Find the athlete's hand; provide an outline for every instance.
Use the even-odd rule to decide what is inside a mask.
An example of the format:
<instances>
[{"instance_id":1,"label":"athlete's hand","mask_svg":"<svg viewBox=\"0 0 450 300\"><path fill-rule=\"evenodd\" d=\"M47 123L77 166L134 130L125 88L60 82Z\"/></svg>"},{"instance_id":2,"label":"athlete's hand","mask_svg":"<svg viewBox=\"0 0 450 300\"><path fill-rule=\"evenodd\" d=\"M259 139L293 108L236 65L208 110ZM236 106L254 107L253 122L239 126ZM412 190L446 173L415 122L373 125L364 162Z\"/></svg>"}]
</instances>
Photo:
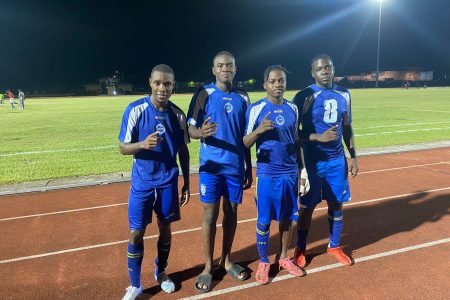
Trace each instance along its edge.
<instances>
[{"instance_id":1,"label":"athlete's hand","mask_svg":"<svg viewBox=\"0 0 450 300\"><path fill-rule=\"evenodd\" d=\"M269 130L273 130L274 128L274 122L273 122L270 120L268 118L271 112L268 112L263 119L261 123L256 130L261 134Z\"/></svg>"},{"instance_id":2,"label":"athlete's hand","mask_svg":"<svg viewBox=\"0 0 450 300\"><path fill-rule=\"evenodd\" d=\"M351 178L353 178L357 176L358 172L358 161L356 157L350 159L349 168L349 174Z\"/></svg>"},{"instance_id":3,"label":"athlete's hand","mask_svg":"<svg viewBox=\"0 0 450 300\"><path fill-rule=\"evenodd\" d=\"M310 190L310 186L308 176L308 174L305 168L303 168L300 173L299 192L299 196L303 196L304 195Z\"/></svg>"},{"instance_id":4,"label":"athlete's hand","mask_svg":"<svg viewBox=\"0 0 450 300\"><path fill-rule=\"evenodd\" d=\"M184 206L189 202L190 198L190 194L189 185L184 185L182 188L179 204L181 208L182 207Z\"/></svg>"},{"instance_id":5,"label":"athlete's hand","mask_svg":"<svg viewBox=\"0 0 450 300\"><path fill-rule=\"evenodd\" d=\"M319 142L323 142L323 143L335 140L337 140L337 131L338 125L334 125L327 130L321 134L316 135L316 140Z\"/></svg>"},{"instance_id":6,"label":"athlete's hand","mask_svg":"<svg viewBox=\"0 0 450 300\"><path fill-rule=\"evenodd\" d=\"M141 149L149 150L155 148L161 140L161 139L158 134L158 132L153 132L155 133L150 134L145 140L141 142Z\"/></svg>"},{"instance_id":7,"label":"athlete's hand","mask_svg":"<svg viewBox=\"0 0 450 300\"><path fill-rule=\"evenodd\" d=\"M204 121L201 128L200 129L200 134L201 138L207 138L215 134L217 130L218 125L217 124L213 122L209 123L211 117L209 117L204 120Z\"/></svg>"},{"instance_id":8,"label":"athlete's hand","mask_svg":"<svg viewBox=\"0 0 450 300\"><path fill-rule=\"evenodd\" d=\"M245 170L244 181L243 189L246 190L250 188L252 184L253 180L252 173L252 168L250 167Z\"/></svg>"}]
</instances>

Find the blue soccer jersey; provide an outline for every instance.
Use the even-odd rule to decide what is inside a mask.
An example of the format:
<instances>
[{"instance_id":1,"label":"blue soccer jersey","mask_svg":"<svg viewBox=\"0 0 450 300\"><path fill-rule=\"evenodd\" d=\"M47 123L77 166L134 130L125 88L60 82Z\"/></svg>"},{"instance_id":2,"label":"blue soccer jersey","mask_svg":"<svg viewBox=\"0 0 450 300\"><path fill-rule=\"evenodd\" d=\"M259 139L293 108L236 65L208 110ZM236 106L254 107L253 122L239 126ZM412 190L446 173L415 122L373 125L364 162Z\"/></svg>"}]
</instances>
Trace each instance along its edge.
<instances>
[{"instance_id":1,"label":"blue soccer jersey","mask_svg":"<svg viewBox=\"0 0 450 300\"><path fill-rule=\"evenodd\" d=\"M343 125L350 125L352 121L351 104L351 96L347 89L334 85L329 89L320 88L314 84L297 93L293 101L298 107L301 125L301 136L308 137L311 133L321 134L333 126L337 124L337 140L325 143L311 142L307 141L303 144L303 148L305 159L319 161L325 161L337 158L344 155L342 140Z\"/></svg>"},{"instance_id":2,"label":"blue soccer jersey","mask_svg":"<svg viewBox=\"0 0 450 300\"><path fill-rule=\"evenodd\" d=\"M189 137L187 131L186 117L182 110L171 102L169 102L167 109L163 111L157 110L152 104L149 95L128 105L123 115L120 133L118 137L120 142L127 143L136 143L144 140L152 133L157 132L162 140L156 147L150 150L142 150L134 155L131 178L132 185L136 187L149 188L159 188L168 187L175 183L179 174L176 158L180 145L189 143Z\"/></svg>"},{"instance_id":3,"label":"blue soccer jersey","mask_svg":"<svg viewBox=\"0 0 450 300\"><path fill-rule=\"evenodd\" d=\"M191 101L188 114L188 123L194 126L201 127L205 119L210 118L209 122L214 122L218 124L216 133L212 136L201 140L200 151L200 172L205 172L213 174L234 175L244 175L244 155L245 147L242 140L245 128L245 113L250 100L246 92L238 90L233 90L228 93L222 91L212 83L198 89L194 95Z\"/></svg>"},{"instance_id":4,"label":"blue soccer jersey","mask_svg":"<svg viewBox=\"0 0 450 300\"><path fill-rule=\"evenodd\" d=\"M281 175L297 175L298 170L297 159L297 151L295 145L297 139L298 123L298 109L294 104L286 100L282 104L278 105L272 104L266 97L250 105L247 111L246 116L247 123L246 128L246 136L254 131L262 122L265 116L270 112L268 119L274 122L274 129L265 132L257 139L256 144L257 168L256 175L259 177L275 177Z\"/></svg>"}]
</instances>

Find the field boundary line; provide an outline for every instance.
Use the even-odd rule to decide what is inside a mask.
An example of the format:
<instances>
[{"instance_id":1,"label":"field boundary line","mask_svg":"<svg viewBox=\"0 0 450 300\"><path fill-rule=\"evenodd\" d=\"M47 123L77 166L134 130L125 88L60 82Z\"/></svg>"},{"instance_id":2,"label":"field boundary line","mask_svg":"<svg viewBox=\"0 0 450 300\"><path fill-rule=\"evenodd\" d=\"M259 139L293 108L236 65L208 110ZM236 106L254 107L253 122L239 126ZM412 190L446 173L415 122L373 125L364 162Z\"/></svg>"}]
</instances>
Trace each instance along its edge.
<instances>
[{"instance_id":1,"label":"field boundary line","mask_svg":"<svg viewBox=\"0 0 450 300\"><path fill-rule=\"evenodd\" d=\"M380 128L398 127L407 126L413 126L426 125L443 124L450 123L450 121L440 121L438 122L424 122L412 123L398 124L382 125L378 125L363 127L355 127L352 129L357 130L362 130Z\"/></svg>"},{"instance_id":2,"label":"field boundary line","mask_svg":"<svg viewBox=\"0 0 450 300\"><path fill-rule=\"evenodd\" d=\"M128 239L118 241L80 247L56 251L32 255L30 256L18 257L10 259L1 260L0 264L10 263L15 262L34 259L68 253L76 252L86 250L111 246L119 244L123 244L128 243ZM411 196L424 193L429 193L447 190L450 190L450 187L441 188L418 192L391 196L360 201L359 202L351 203L344 204L344 206L351 206L381 201L405 197ZM201 227L196 227L194 228L186 229L172 232L172 235L175 235L193 232L201 230ZM238 220L238 224L248 223L249 222L256 221L256 218L249 218L251 219ZM158 238L158 234L144 237L144 240L150 239L154 239ZM329 209L326 207L316 208L315 211L324 210ZM217 224L217 227L221 227L221 224Z\"/></svg>"},{"instance_id":3,"label":"field boundary line","mask_svg":"<svg viewBox=\"0 0 450 300\"><path fill-rule=\"evenodd\" d=\"M62 149L42 150L23 152L18 152L12 153L0 154L0 157L7 157L23 155L41 154L52 153L69 152L84 151L97 150L113 148L118 148L118 145L109 145L107 146L101 146L84 148L80 148Z\"/></svg>"},{"instance_id":4,"label":"field boundary line","mask_svg":"<svg viewBox=\"0 0 450 300\"><path fill-rule=\"evenodd\" d=\"M92 175L68 178L60 178L53 181L43 181L13 184L9 185L0 185L0 196L5 195L10 195L34 192L42 192L46 191L80 187L118 183L130 181L130 172L120 172L116 173L96 175ZM446 140L444 141L412 144L391 146L362 149L358 151L358 156L365 156L405 152L430 150L434 149L450 147L450 140ZM190 165L190 174L198 174L198 166L194 165Z\"/></svg>"},{"instance_id":5,"label":"field boundary line","mask_svg":"<svg viewBox=\"0 0 450 300\"><path fill-rule=\"evenodd\" d=\"M423 131L441 130L445 130L450 129L450 127L441 127L437 128L431 128L417 129L403 130L393 131L389 131L373 133L359 134L355 134L355 137L369 136L373 136L389 134L404 133L414 132Z\"/></svg>"}]
</instances>

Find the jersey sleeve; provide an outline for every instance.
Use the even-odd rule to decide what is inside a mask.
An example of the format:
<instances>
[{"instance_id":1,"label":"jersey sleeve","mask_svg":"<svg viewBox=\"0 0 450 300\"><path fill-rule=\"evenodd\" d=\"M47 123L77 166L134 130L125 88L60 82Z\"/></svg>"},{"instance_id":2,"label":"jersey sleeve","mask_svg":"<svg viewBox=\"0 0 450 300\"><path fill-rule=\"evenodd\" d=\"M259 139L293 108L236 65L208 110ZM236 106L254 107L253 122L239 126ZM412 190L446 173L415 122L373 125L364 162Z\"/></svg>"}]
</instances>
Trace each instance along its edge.
<instances>
[{"instance_id":1,"label":"jersey sleeve","mask_svg":"<svg viewBox=\"0 0 450 300\"><path fill-rule=\"evenodd\" d=\"M249 105L250 107L251 101L250 103L250 98L247 92L243 90L238 89L234 90L239 94L244 101L245 102L245 106L247 109Z\"/></svg>"},{"instance_id":2,"label":"jersey sleeve","mask_svg":"<svg viewBox=\"0 0 450 300\"><path fill-rule=\"evenodd\" d=\"M206 90L202 87L198 89L197 90L193 96L190 103L187 118L187 122L189 125L193 125L197 127L201 127L201 126L204 121L205 111L205 105L209 95Z\"/></svg>"},{"instance_id":3,"label":"jersey sleeve","mask_svg":"<svg viewBox=\"0 0 450 300\"><path fill-rule=\"evenodd\" d=\"M252 128L249 128L250 115L251 105L249 108L248 106L246 112L245 117L246 123L245 127L245 131L244 135L247 135L251 133L254 129L254 124Z\"/></svg>"},{"instance_id":4,"label":"jersey sleeve","mask_svg":"<svg viewBox=\"0 0 450 300\"><path fill-rule=\"evenodd\" d=\"M246 126L245 135L251 134L259 125L259 117L266 103L262 102L257 102L253 104L247 109L246 116Z\"/></svg>"},{"instance_id":5,"label":"jersey sleeve","mask_svg":"<svg viewBox=\"0 0 450 300\"><path fill-rule=\"evenodd\" d=\"M190 138L188 132L188 128L186 115L184 113L180 108L173 104L172 105L172 110L175 115L179 125L180 130L179 139L180 145L184 145L190 143Z\"/></svg>"},{"instance_id":6,"label":"jersey sleeve","mask_svg":"<svg viewBox=\"0 0 450 300\"><path fill-rule=\"evenodd\" d=\"M291 107L295 114L295 130L294 135L296 140L300 139L299 138L299 134L298 136L299 130L299 113L297 105L294 104L289 101L287 101L288 105Z\"/></svg>"},{"instance_id":7,"label":"jersey sleeve","mask_svg":"<svg viewBox=\"0 0 450 300\"><path fill-rule=\"evenodd\" d=\"M119 135L118 136L119 141L125 143L134 143L138 141L138 133L136 128L137 120L139 116L134 108L129 105L126 109L123 115L122 120L120 131Z\"/></svg>"},{"instance_id":8,"label":"jersey sleeve","mask_svg":"<svg viewBox=\"0 0 450 300\"><path fill-rule=\"evenodd\" d=\"M351 125L352 123L352 112L351 97L350 93L347 91L348 98L346 98L347 102L347 110L345 114L344 115L344 120L343 118L344 125Z\"/></svg>"}]
</instances>

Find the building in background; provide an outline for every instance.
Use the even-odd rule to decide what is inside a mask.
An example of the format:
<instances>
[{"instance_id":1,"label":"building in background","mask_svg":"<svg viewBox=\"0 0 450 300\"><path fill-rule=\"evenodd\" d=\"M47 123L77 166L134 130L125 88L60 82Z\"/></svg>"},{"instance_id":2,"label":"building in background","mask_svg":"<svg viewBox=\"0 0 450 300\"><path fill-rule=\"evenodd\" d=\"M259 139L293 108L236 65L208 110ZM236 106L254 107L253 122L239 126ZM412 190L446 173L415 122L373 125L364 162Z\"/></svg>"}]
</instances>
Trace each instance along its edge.
<instances>
[{"instance_id":1,"label":"building in background","mask_svg":"<svg viewBox=\"0 0 450 300\"><path fill-rule=\"evenodd\" d=\"M104 77L97 79L98 83L93 83L84 85L85 89L88 94L96 95L105 94L109 95L128 94L132 94L133 92L134 85L130 83L123 82L123 75L117 71L115 71L114 75L108 77Z\"/></svg>"},{"instance_id":2,"label":"building in background","mask_svg":"<svg viewBox=\"0 0 450 300\"><path fill-rule=\"evenodd\" d=\"M382 86L389 87L398 86L402 86L407 83L418 86L425 86L434 79L434 71L404 70L406 71L380 71L379 76L379 82ZM336 82L347 83L351 86L360 86L364 87L373 85L370 83L375 83L376 79L376 71L369 73L363 73L358 75L336 76L335 79Z\"/></svg>"}]
</instances>

